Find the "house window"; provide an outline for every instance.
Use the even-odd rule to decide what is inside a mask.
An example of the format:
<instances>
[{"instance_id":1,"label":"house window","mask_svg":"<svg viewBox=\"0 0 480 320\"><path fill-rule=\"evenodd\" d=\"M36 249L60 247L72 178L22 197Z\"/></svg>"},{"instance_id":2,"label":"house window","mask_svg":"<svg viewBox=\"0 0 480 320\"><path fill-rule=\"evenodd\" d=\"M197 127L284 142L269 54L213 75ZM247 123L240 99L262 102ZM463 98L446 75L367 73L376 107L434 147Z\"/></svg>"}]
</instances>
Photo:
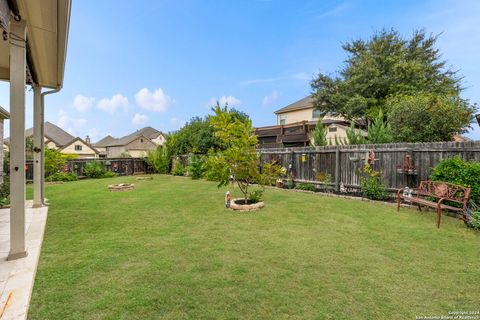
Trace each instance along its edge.
<instances>
[{"instance_id":1,"label":"house window","mask_svg":"<svg viewBox=\"0 0 480 320\"><path fill-rule=\"evenodd\" d=\"M314 119L318 119L321 115L321 111L316 109L315 108L312 112L312 118Z\"/></svg>"},{"instance_id":2,"label":"house window","mask_svg":"<svg viewBox=\"0 0 480 320\"><path fill-rule=\"evenodd\" d=\"M75 151L82 151L82 145L75 145Z\"/></svg>"},{"instance_id":3,"label":"house window","mask_svg":"<svg viewBox=\"0 0 480 320\"><path fill-rule=\"evenodd\" d=\"M329 127L328 130L330 132L337 132L337 127Z\"/></svg>"},{"instance_id":4,"label":"house window","mask_svg":"<svg viewBox=\"0 0 480 320\"><path fill-rule=\"evenodd\" d=\"M280 121L279 122L280 125L285 125L286 123L286 114L281 114L279 117Z\"/></svg>"},{"instance_id":5,"label":"house window","mask_svg":"<svg viewBox=\"0 0 480 320\"><path fill-rule=\"evenodd\" d=\"M141 138L140 141L142 144L144 142L143 138Z\"/></svg>"}]
</instances>

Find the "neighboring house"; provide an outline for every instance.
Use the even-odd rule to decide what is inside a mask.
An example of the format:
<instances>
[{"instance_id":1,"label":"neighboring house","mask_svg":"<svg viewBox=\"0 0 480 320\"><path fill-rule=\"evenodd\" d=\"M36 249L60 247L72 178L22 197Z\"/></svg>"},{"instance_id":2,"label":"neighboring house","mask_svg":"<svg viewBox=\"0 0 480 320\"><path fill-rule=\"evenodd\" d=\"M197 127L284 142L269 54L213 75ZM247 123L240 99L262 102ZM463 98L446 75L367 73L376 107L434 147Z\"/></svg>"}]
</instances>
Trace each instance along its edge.
<instances>
[{"instance_id":1,"label":"neighboring house","mask_svg":"<svg viewBox=\"0 0 480 320\"><path fill-rule=\"evenodd\" d=\"M145 127L119 139L116 139L108 135L93 145L100 152L100 156L103 157L114 158L128 155L132 157L145 157L149 151L154 150L156 147L165 143L165 136L159 131L151 127Z\"/></svg>"},{"instance_id":2,"label":"neighboring house","mask_svg":"<svg viewBox=\"0 0 480 320\"><path fill-rule=\"evenodd\" d=\"M115 143L116 139L109 135L108 135L96 143L94 144L95 148L99 151L99 156L103 158L107 156L107 146L111 145L111 144Z\"/></svg>"},{"instance_id":3,"label":"neighboring house","mask_svg":"<svg viewBox=\"0 0 480 320\"><path fill-rule=\"evenodd\" d=\"M5 108L0 107L0 145L4 146L4 138L3 140L4 134L4 121L8 119L9 119L9 112L4 109ZM3 170L4 154L4 150L3 146L0 150L0 184L3 184L3 178L4 174Z\"/></svg>"},{"instance_id":4,"label":"neighboring house","mask_svg":"<svg viewBox=\"0 0 480 320\"><path fill-rule=\"evenodd\" d=\"M88 142L89 138L88 139L88 135L86 141L78 137L68 143L62 147L57 150L60 152L66 154L74 154L83 159L88 158L97 158L99 155L99 151L95 148Z\"/></svg>"},{"instance_id":5,"label":"neighboring house","mask_svg":"<svg viewBox=\"0 0 480 320\"><path fill-rule=\"evenodd\" d=\"M80 158L94 158L98 157L99 152L87 141L80 139L82 138L75 137L70 134L56 125L49 122L45 122L44 129L44 142L47 148L57 150L63 153L67 154L76 155ZM33 127L25 131L26 138L33 137ZM5 139L7 145L8 145L9 139ZM89 140L88 136L86 140Z\"/></svg>"},{"instance_id":6,"label":"neighboring house","mask_svg":"<svg viewBox=\"0 0 480 320\"><path fill-rule=\"evenodd\" d=\"M308 96L276 111L277 119L277 126L260 127L255 129L261 147L280 147L278 146L292 147L307 146L313 143L313 137L312 132L315 128L321 115L320 111L314 108L311 96ZM338 141L343 141L347 137L346 132L350 126L351 122L342 117L338 117L326 114L322 119L322 123L327 129L327 141L333 145ZM365 131L358 129L361 135L366 135Z\"/></svg>"}]
</instances>

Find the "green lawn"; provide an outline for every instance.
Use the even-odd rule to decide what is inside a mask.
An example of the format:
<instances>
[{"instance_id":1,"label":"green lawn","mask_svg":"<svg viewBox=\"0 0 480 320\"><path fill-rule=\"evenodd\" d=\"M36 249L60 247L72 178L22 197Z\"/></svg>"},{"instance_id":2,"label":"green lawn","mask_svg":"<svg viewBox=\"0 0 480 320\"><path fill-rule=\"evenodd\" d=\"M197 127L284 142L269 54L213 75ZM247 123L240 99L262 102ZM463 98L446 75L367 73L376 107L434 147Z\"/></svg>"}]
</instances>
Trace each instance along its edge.
<instances>
[{"instance_id":1,"label":"green lawn","mask_svg":"<svg viewBox=\"0 0 480 320\"><path fill-rule=\"evenodd\" d=\"M422 213L403 208L398 215L394 207L365 202L271 189L266 191L266 207L260 212L234 213L223 208L224 189L217 189L215 183L176 177L155 175L152 181L135 181L133 177L83 181L47 186L46 194L51 204L43 246L29 313L29 319L412 319L421 315L445 315L450 311L480 310L480 235L465 228L461 221L447 217L443 219L442 228L437 230L433 212ZM137 188L132 192L110 193L106 188L108 183L134 182Z\"/></svg>"}]
</instances>

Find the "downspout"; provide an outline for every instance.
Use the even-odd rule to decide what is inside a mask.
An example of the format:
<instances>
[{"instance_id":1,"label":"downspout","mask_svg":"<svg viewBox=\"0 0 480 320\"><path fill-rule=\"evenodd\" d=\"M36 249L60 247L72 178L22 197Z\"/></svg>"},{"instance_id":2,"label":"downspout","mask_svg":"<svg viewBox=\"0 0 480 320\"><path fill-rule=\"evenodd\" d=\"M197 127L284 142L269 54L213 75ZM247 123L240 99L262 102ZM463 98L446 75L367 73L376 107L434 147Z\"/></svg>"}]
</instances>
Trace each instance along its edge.
<instances>
[{"instance_id":1,"label":"downspout","mask_svg":"<svg viewBox=\"0 0 480 320\"><path fill-rule=\"evenodd\" d=\"M41 159L42 159L41 168L42 171L41 176L42 177L41 182L41 194L42 204L44 205L48 205L45 200L45 160L44 147L44 143L42 143L41 146L41 150L42 154ZM62 88L62 86L59 86L58 88L48 91L41 93L41 102L42 106L41 107L42 113L41 118L42 124L41 128L42 128L41 136L44 137L44 130L45 116L44 118L45 110L45 96L51 94L59 92Z\"/></svg>"}]
</instances>

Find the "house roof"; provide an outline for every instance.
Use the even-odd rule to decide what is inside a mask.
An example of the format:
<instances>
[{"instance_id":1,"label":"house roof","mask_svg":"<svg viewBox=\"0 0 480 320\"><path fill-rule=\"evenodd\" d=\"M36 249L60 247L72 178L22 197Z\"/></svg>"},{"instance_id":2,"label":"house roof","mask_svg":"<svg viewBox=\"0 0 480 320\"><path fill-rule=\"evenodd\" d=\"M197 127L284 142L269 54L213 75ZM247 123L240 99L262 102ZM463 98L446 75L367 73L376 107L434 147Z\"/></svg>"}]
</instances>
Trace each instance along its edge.
<instances>
[{"instance_id":1,"label":"house roof","mask_svg":"<svg viewBox=\"0 0 480 320\"><path fill-rule=\"evenodd\" d=\"M308 96L295 102L274 112L276 114L299 110L311 108L313 108L312 96Z\"/></svg>"},{"instance_id":2,"label":"house roof","mask_svg":"<svg viewBox=\"0 0 480 320\"><path fill-rule=\"evenodd\" d=\"M79 141L81 142L90 148L97 154L100 152L92 146L92 145L88 143L84 140L79 137L76 137L61 147L59 150L60 151L71 145L77 141Z\"/></svg>"},{"instance_id":3,"label":"house roof","mask_svg":"<svg viewBox=\"0 0 480 320\"><path fill-rule=\"evenodd\" d=\"M103 138L97 142L93 144L96 147L105 147L111 144L112 143L114 143L116 139L109 135L107 135L107 136Z\"/></svg>"},{"instance_id":4,"label":"house roof","mask_svg":"<svg viewBox=\"0 0 480 320\"><path fill-rule=\"evenodd\" d=\"M9 112L2 107L0 105L0 119L9 119L10 117L10 116Z\"/></svg>"},{"instance_id":5,"label":"house roof","mask_svg":"<svg viewBox=\"0 0 480 320\"><path fill-rule=\"evenodd\" d=\"M136 139L140 137L144 137L150 140L154 139L163 133L151 127L145 127L143 128L138 130L128 135L121 138L117 139L112 138L113 140L101 146L122 146L126 145ZM106 136L105 138L101 140L101 141L107 138ZM99 146L97 142L96 146Z\"/></svg>"},{"instance_id":6,"label":"house roof","mask_svg":"<svg viewBox=\"0 0 480 320\"><path fill-rule=\"evenodd\" d=\"M54 142L57 146L62 147L66 145L75 139L75 137L56 125L47 121L44 125L44 134L46 138ZM33 128L30 128L25 131L25 136L28 137L33 136ZM4 143L9 144L9 138L6 138Z\"/></svg>"}]
</instances>

